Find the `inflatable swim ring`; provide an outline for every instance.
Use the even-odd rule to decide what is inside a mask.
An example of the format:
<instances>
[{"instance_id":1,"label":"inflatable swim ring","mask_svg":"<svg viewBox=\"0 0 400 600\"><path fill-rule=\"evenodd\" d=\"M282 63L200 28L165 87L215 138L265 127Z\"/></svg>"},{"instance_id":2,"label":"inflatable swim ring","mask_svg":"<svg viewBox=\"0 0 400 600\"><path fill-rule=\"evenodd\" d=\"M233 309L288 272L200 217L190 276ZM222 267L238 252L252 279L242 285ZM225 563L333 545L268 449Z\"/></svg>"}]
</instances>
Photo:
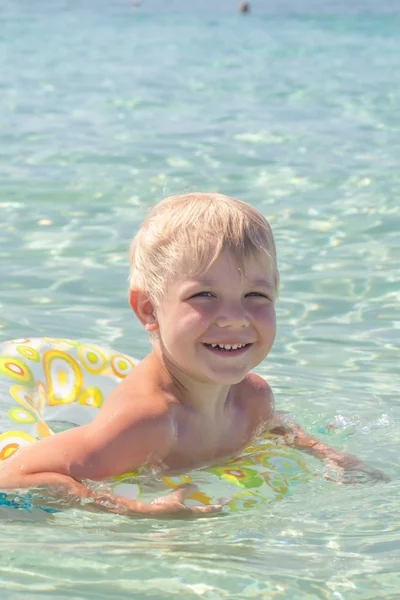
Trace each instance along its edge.
<instances>
[{"instance_id":1,"label":"inflatable swim ring","mask_svg":"<svg viewBox=\"0 0 400 600\"><path fill-rule=\"evenodd\" d=\"M96 345L65 339L43 338L16 339L0 344L0 462L8 459L20 447L69 428L89 423L94 417L107 395L140 362L131 357ZM151 478L154 492L154 479L158 481L162 488L171 489L184 482L198 483L203 491L194 492L190 499L207 505L219 496L231 496L230 510L234 511L282 497L287 491L289 484L295 482L304 471L304 463L286 448L279 448L272 440L264 439L256 446L248 446L240 457L230 461L227 465L199 470L191 474L175 477L146 473L140 469L114 478L107 484L116 494L130 498L138 498L145 492ZM213 489L209 496L207 492L208 486Z\"/></svg>"}]
</instances>

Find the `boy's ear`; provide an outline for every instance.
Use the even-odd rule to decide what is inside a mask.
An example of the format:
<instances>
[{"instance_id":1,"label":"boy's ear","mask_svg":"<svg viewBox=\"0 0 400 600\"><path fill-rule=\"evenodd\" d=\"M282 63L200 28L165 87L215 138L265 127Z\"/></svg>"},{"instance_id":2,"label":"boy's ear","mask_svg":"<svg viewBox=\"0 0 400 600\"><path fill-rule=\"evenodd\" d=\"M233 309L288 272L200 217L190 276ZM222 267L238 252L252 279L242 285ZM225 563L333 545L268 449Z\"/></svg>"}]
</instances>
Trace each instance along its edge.
<instances>
[{"instance_id":1,"label":"boy's ear","mask_svg":"<svg viewBox=\"0 0 400 600\"><path fill-rule=\"evenodd\" d=\"M148 332L156 331L158 328L158 322L156 317L155 308L153 303L145 292L138 290L131 290L129 293L129 303L132 309L140 321Z\"/></svg>"}]
</instances>

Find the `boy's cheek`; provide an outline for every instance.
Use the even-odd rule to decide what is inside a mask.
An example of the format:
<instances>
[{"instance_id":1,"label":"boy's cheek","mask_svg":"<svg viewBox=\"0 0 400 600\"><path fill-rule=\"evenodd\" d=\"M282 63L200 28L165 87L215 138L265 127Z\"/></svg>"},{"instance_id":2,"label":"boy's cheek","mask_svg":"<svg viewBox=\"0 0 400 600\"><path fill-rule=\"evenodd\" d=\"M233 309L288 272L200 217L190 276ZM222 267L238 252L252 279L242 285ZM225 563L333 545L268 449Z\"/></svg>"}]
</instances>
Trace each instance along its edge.
<instances>
[{"instance_id":1,"label":"boy's cheek","mask_svg":"<svg viewBox=\"0 0 400 600\"><path fill-rule=\"evenodd\" d=\"M269 307L261 310L253 315L256 326L261 327L266 331L271 331L271 332L276 330L276 319L275 310Z\"/></svg>"},{"instance_id":2,"label":"boy's cheek","mask_svg":"<svg viewBox=\"0 0 400 600\"><path fill-rule=\"evenodd\" d=\"M268 326L274 329L276 329L276 317L275 308L271 305L266 311L264 315L265 320Z\"/></svg>"}]
</instances>

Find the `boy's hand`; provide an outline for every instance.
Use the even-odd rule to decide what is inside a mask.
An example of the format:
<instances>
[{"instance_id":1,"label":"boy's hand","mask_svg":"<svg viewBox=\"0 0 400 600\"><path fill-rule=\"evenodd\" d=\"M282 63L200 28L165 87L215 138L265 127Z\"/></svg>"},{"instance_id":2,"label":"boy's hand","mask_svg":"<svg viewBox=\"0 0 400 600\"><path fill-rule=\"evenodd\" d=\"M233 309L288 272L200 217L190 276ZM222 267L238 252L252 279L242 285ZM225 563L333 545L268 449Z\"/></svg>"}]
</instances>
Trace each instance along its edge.
<instances>
[{"instance_id":1,"label":"boy's hand","mask_svg":"<svg viewBox=\"0 0 400 600\"><path fill-rule=\"evenodd\" d=\"M193 484L182 484L165 496L158 498L149 504L104 493L95 495L88 503L84 502L84 509L92 511L110 512L127 516L134 516L152 518L174 518L211 516L219 513L224 505L228 504L229 499L221 499L219 504L204 506L187 506L184 502L187 497L197 490L197 486Z\"/></svg>"},{"instance_id":2,"label":"boy's hand","mask_svg":"<svg viewBox=\"0 0 400 600\"><path fill-rule=\"evenodd\" d=\"M227 499L220 499L219 504L204 506L187 506L184 502L186 498L199 488L193 484L182 484L174 489L173 491L166 496L158 498L151 503L151 509L149 516L157 515L174 516L201 516L219 513L224 505L228 504L229 500Z\"/></svg>"},{"instance_id":3,"label":"boy's hand","mask_svg":"<svg viewBox=\"0 0 400 600\"><path fill-rule=\"evenodd\" d=\"M350 454L331 449L326 453L325 460L327 464L323 477L340 485L347 484L386 482L390 481L390 478L380 470L369 466Z\"/></svg>"}]
</instances>

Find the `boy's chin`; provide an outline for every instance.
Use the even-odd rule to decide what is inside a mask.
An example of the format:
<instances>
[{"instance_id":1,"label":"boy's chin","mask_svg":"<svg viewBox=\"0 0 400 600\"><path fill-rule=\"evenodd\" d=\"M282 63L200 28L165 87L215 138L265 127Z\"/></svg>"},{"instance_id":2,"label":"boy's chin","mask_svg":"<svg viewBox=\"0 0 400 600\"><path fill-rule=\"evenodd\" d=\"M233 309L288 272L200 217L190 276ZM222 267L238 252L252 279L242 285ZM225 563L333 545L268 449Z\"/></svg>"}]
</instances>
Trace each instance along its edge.
<instances>
[{"instance_id":1,"label":"boy's chin","mask_svg":"<svg viewBox=\"0 0 400 600\"><path fill-rule=\"evenodd\" d=\"M238 384L244 380L247 375L248 375L249 371L245 370L246 371L240 371L236 370L236 372L230 373L220 373L222 372L216 373L217 372L208 373L205 378L209 383L213 383L217 385L223 385L230 386Z\"/></svg>"}]
</instances>

